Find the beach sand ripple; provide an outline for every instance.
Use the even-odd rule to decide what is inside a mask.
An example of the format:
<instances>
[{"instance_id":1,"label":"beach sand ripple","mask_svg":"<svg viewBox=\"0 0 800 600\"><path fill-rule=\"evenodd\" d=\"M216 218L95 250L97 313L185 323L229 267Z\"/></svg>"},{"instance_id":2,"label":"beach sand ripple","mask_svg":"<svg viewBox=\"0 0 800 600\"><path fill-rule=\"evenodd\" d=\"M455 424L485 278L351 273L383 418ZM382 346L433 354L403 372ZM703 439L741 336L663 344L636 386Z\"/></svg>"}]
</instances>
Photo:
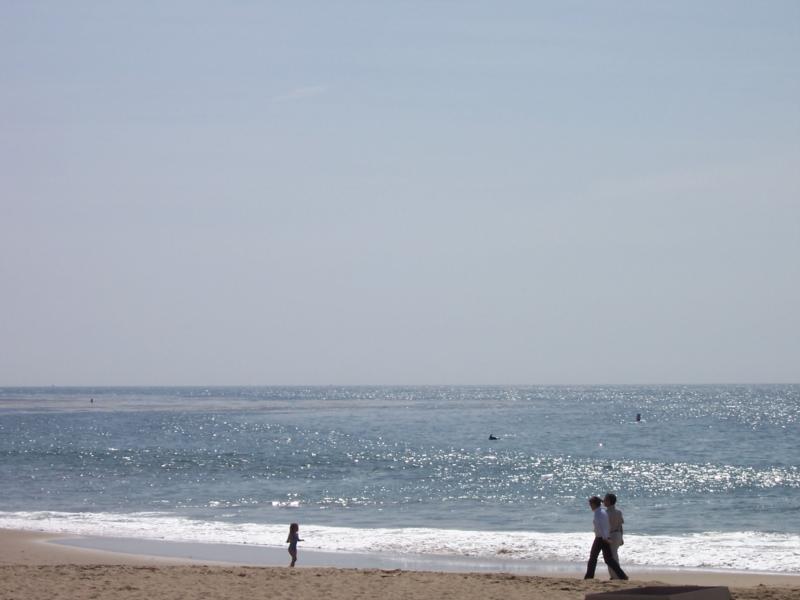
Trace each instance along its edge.
<instances>
[{"instance_id":1,"label":"beach sand ripple","mask_svg":"<svg viewBox=\"0 0 800 600\"><path fill-rule=\"evenodd\" d=\"M0 600L42 600L49 599L80 600L149 600L228 599L259 598L281 600L328 598L332 599L393 600L437 599L470 600L581 600L586 593L637 587L646 583L614 582L599 580L585 581L578 579L497 574L453 573L317 568L189 566L68 565L0 565ZM800 598L800 587L757 587L731 589L735 600L795 600Z\"/></svg>"}]
</instances>

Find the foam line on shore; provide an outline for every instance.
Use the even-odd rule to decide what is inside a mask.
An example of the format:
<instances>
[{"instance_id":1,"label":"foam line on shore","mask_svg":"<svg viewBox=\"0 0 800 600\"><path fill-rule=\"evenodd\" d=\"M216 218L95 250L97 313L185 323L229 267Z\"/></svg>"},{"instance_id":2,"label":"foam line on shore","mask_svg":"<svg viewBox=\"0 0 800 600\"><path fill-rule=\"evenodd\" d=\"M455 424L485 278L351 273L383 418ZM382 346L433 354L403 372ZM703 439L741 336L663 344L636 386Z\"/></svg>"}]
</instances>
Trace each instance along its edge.
<instances>
[{"instance_id":1,"label":"foam line on shore","mask_svg":"<svg viewBox=\"0 0 800 600\"><path fill-rule=\"evenodd\" d=\"M454 572L503 572L507 573L568 576L582 572L583 565L577 563L548 561L508 560L433 555L342 552L329 552L301 548L299 564L306 566L344 568L389 569ZM228 544L188 542L93 536L55 539L51 542L72 547L118 553L182 559L212 563L254 566L284 566L289 561L286 549L281 547L244 544Z\"/></svg>"},{"instance_id":2,"label":"foam line on shore","mask_svg":"<svg viewBox=\"0 0 800 600\"><path fill-rule=\"evenodd\" d=\"M508 559L510 560L428 555L395 555L384 553L332 552L300 549L298 565L302 567L328 567L344 569L371 569L463 573L506 573L516 575L570 578L582 578L586 563ZM187 542L94 536L51 539L50 542L57 545L111 553L200 562L206 564L229 564L243 566L287 566L288 554L283 547L242 544ZM785 575L776 573L714 569L626 566L627 571L632 580L646 581L655 580L669 583L705 585L721 585L754 586L766 582L783 585L800 585L800 575ZM606 578L603 563L598 566L598 578Z\"/></svg>"},{"instance_id":3,"label":"foam line on shore","mask_svg":"<svg viewBox=\"0 0 800 600\"><path fill-rule=\"evenodd\" d=\"M501 573L478 573L417 571L400 568L370 568L340 561L341 568L311 566L313 552L302 552L303 567L295 569L277 566L214 565L207 561L120 553L99 549L89 549L84 538L83 546L64 544L64 534L0 529L0 597L24 597L33 600L47 600L55 587L66 600L84 598L88 584L102 592L99 597L117 598L120 590L132 590L137 598L168 600L187 593L199 596L210 591L222 600L261 595L268 589L277 597L319 597L323 586L325 597L341 599L355 597L422 599L455 594L465 600L478 600L500 593L509 600L573 600L591 591L603 591L655 584L730 586L736 597L745 600L760 600L768 596L774 600L793 600L800 597L800 576L675 569L660 571L630 569L631 582L609 582L604 571L598 569L598 579L588 582L580 579L582 571L567 573L546 573L542 576ZM285 564L285 547L251 547L264 560L275 558L280 566ZM345 553L328 553L343 561L363 562L366 557ZM153 550L149 547L128 545L125 539L117 549L129 552ZM225 548L228 560L238 559ZM287 590L286 596L277 595L276 590ZM438 562L435 568L453 568ZM376 560L376 555L367 554L366 559Z\"/></svg>"},{"instance_id":4,"label":"foam line on shore","mask_svg":"<svg viewBox=\"0 0 800 600\"><path fill-rule=\"evenodd\" d=\"M583 563L592 534L585 532L479 531L426 528L372 528L334 527L303 523L301 533L306 542L303 549L324 552L396 556L419 555L469 559L478 558L492 563L510 561ZM233 545L237 544L280 547L287 535L286 524L201 520L161 513L69 513L49 511L31 512L0 512L0 527L92 537L96 536ZM743 531L739 532L709 532L679 536L627 534L623 563L645 569L680 568L800 574L797 557L800 552L799 535Z\"/></svg>"}]
</instances>

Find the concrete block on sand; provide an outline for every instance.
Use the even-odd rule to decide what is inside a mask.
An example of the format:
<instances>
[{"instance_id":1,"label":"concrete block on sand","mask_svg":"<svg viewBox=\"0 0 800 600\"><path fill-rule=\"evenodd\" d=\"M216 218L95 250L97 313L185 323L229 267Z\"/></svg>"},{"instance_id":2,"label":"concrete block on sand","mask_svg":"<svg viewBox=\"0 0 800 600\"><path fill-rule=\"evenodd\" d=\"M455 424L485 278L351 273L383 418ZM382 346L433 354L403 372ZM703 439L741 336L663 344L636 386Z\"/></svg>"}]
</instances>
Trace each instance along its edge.
<instances>
[{"instance_id":1,"label":"concrete block on sand","mask_svg":"<svg viewBox=\"0 0 800 600\"><path fill-rule=\"evenodd\" d=\"M597 593L590 593L585 595L585 600L732 600L728 587L686 586L651 586L632 589Z\"/></svg>"}]
</instances>

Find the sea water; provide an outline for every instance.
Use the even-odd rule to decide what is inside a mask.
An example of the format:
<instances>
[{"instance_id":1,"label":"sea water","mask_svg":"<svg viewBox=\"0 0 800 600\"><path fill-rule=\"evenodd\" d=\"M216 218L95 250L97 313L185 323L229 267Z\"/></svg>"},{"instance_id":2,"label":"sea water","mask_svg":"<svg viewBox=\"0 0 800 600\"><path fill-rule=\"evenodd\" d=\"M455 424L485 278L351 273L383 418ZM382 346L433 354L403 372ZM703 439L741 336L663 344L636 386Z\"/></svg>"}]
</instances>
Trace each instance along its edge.
<instances>
[{"instance_id":1,"label":"sea water","mask_svg":"<svg viewBox=\"0 0 800 600\"><path fill-rule=\"evenodd\" d=\"M304 548L336 551L584 562L593 536L587 497L614 491L625 516L625 544L619 553L625 566L718 568L800 573L800 385L761 386L438 387L35 388L0 388L0 527L179 541L283 545L290 521L300 522Z\"/></svg>"}]
</instances>

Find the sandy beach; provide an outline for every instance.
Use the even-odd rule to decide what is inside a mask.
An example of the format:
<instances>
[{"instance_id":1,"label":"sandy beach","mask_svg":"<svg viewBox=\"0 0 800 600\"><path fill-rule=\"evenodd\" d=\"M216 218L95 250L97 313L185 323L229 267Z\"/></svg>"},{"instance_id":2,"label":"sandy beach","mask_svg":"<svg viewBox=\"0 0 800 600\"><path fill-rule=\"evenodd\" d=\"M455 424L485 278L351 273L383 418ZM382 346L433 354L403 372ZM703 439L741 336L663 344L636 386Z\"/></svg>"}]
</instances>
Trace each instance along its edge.
<instances>
[{"instance_id":1,"label":"sandy beach","mask_svg":"<svg viewBox=\"0 0 800 600\"><path fill-rule=\"evenodd\" d=\"M0 600L89 599L136 599L161 600L189 598L213 598L220 599L259 598L406 599L481 599L576 600L591 592L630 588L658 582L673 584L727 585L735 599L795 600L800 597L800 577L794 576L686 571L633 573L631 582L610 582L599 569L599 579L583 582L579 573L566 577L489 573L415 571L397 569L306 567L291 569L281 566L261 567L203 563L186 559L157 557L92 550L52 543L58 536L42 533L0 530Z\"/></svg>"}]
</instances>

